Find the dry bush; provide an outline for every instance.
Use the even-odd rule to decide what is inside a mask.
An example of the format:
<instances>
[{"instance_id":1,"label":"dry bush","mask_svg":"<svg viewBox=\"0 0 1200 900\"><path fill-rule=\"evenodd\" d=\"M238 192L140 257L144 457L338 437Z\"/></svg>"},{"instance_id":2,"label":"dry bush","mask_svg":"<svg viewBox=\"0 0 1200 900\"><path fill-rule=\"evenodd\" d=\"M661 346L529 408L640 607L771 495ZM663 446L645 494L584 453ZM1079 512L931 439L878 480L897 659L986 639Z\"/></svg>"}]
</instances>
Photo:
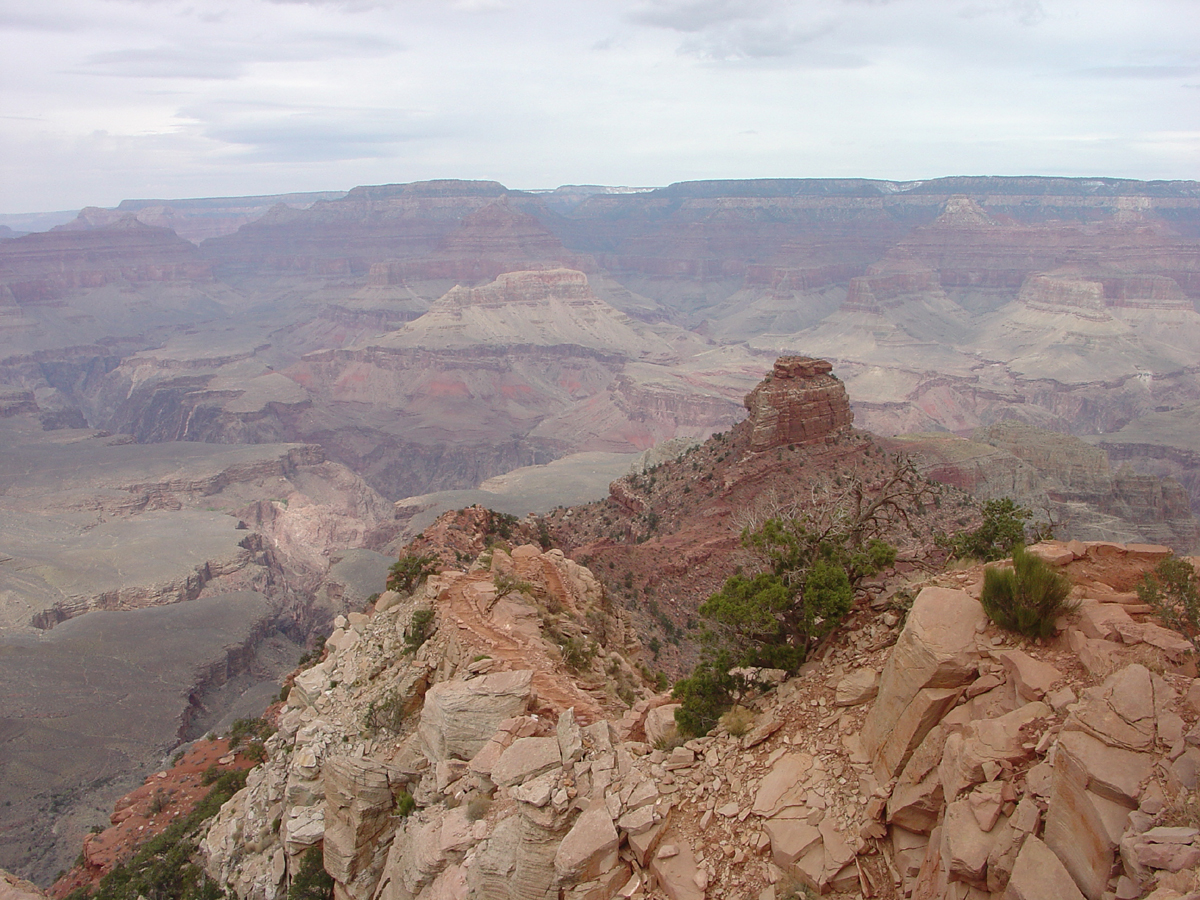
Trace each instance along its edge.
<instances>
[{"instance_id":1,"label":"dry bush","mask_svg":"<svg viewBox=\"0 0 1200 900\"><path fill-rule=\"evenodd\" d=\"M755 718L753 711L743 706L735 706L720 717L719 723L730 736L740 737L747 733L753 725Z\"/></svg>"}]
</instances>

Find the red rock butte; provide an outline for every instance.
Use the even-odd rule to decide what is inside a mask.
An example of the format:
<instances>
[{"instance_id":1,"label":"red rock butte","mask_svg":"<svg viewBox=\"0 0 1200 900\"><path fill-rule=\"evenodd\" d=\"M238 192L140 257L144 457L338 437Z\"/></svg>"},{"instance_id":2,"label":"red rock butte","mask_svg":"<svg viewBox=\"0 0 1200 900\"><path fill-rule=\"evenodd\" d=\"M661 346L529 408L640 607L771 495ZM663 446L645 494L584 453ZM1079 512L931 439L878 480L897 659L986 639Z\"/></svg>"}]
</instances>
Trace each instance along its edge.
<instances>
[{"instance_id":1,"label":"red rock butte","mask_svg":"<svg viewBox=\"0 0 1200 900\"><path fill-rule=\"evenodd\" d=\"M786 355L776 361L772 371L745 399L744 403L749 412L751 450L760 451L787 444L811 444L825 441L845 432L850 428L853 417L844 383L832 374L832 364L825 360Z\"/></svg>"}]
</instances>

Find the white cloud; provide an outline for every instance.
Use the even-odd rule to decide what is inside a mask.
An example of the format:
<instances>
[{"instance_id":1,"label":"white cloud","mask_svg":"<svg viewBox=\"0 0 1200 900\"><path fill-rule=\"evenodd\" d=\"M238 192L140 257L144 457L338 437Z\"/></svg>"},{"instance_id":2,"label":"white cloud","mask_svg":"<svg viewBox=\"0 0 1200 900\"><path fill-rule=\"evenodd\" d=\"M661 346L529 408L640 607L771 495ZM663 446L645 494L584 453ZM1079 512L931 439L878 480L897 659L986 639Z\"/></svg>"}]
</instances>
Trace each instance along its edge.
<instances>
[{"instance_id":1,"label":"white cloud","mask_svg":"<svg viewBox=\"0 0 1200 900\"><path fill-rule=\"evenodd\" d=\"M515 187L544 187L567 182L650 184L709 177L844 176L919 178L966 172L1192 177L1200 150L1200 106L1194 102L1200 64L1200 24L1193 0L462 0L62 0L29 9L0 1L0 78L6 86L0 140L1 213L115 203L121 199L335 188L429 177L494 178Z\"/></svg>"}]
</instances>

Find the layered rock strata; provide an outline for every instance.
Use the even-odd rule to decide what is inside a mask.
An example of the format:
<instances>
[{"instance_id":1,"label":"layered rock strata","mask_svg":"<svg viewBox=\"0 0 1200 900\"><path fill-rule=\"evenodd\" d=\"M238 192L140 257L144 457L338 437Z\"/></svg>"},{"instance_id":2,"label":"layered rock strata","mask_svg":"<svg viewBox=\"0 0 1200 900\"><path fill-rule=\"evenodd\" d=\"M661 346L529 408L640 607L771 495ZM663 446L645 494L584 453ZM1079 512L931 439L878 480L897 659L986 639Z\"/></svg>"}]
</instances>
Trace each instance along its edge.
<instances>
[{"instance_id":1,"label":"layered rock strata","mask_svg":"<svg viewBox=\"0 0 1200 900\"><path fill-rule=\"evenodd\" d=\"M845 387L837 377L832 375L832 365L827 361L802 357L779 357L767 379L745 397L751 430L750 445L752 450L761 451L788 444L811 444L834 438L849 429L853 419Z\"/></svg>"}]
</instances>

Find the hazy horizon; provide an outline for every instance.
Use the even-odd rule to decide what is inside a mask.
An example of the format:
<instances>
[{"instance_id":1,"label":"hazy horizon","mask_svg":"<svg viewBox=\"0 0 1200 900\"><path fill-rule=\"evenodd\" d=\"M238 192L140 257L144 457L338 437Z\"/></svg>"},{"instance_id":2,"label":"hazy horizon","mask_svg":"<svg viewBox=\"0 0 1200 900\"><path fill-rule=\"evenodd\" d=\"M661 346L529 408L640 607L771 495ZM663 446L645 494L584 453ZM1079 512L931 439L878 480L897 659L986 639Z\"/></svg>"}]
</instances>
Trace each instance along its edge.
<instances>
[{"instance_id":1,"label":"hazy horizon","mask_svg":"<svg viewBox=\"0 0 1200 900\"><path fill-rule=\"evenodd\" d=\"M65 0L36 10L0 2L6 106L0 118L0 214L115 206L123 199L217 197L328 190L454 176L526 188L563 184L652 185L708 178L857 177L907 181L958 173L1194 179L1200 146L1200 19L1191 0L728 0L406 0L198 0Z\"/></svg>"}]
</instances>

